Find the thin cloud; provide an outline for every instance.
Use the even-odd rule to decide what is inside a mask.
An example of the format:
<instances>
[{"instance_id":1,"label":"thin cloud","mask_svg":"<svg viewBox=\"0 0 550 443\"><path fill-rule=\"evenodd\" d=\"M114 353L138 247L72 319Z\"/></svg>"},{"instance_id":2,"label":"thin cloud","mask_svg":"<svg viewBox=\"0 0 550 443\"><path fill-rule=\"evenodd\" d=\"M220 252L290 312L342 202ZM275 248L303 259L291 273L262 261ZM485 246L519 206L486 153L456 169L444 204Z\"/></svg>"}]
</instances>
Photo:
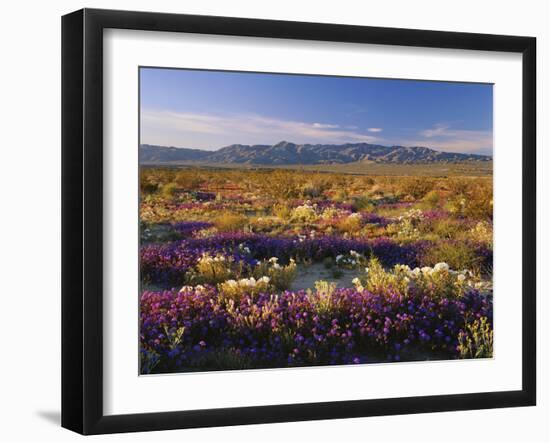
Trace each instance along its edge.
<instances>
[{"instance_id":1,"label":"thin cloud","mask_svg":"<svg viewBox=\"0 0 550 443\"><path fill-rule=\"evenodd\" d=\"M382 132L383 130L382 128L372 127L367 129L369 132L376 133Z\"/></svg>"},{"instance_id":2,"label":"thin cloud","mask_svg":"<svg viewBox=\"0 0 550 443\"><path fill-rule=\"evenodd\" d=\"M313 127L317 128L326 129L335 129L340 127L339 125L331 124L313 123Z\"/></svg>"},{"instance_id":3,"label":"thin cloud","mask_svg":"<svg viewBox=\"0 0 550 443\"><path fill-rule=\"evenodd\" d=\"M426 146L431 148L448 152L469 153L482 153L488 155L492 155L493 147L493 134L491 130L475 130L453 129L450 124L443 123L439 123L430 128L423 130L419 132L419 138L407 140L404 144L408 146Z\"/></svg>"},{"instance_id":4,"label":"thin cloud","mask_svg":"<svg viewBox=\"0 0 550 443\"><path fill-rule=\"evenodd\" d=\"M213 149L234 143L253 144L268 144L275 143L281 140L287 140L299 143L330 143L371 142L378 141L376 137L353 130L342 128L338 125L318 122L312 123L272 118L255 114L249 115L221 115L173 112L169 111L143 110L141 116L141 143Z\"/></svg>"}]
</instances>

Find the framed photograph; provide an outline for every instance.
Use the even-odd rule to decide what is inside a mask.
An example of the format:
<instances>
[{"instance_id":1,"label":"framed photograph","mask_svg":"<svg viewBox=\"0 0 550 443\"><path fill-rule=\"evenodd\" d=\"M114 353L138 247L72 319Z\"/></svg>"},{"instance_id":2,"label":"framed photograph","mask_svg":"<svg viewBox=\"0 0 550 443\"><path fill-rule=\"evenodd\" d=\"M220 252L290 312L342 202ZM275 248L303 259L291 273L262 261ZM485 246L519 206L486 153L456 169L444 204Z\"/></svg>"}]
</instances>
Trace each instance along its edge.
<instances>
[{"instance_id":1,"label":"framed photograph","mask_svg":"<svg viewBox=\"0 0 550 443\"><path fill-rule=\"evenodd\" d=\"M83 9L62 19L62 270L62 426L83 434L93 434L536 405L535 286L536 239L535 76L535 38L236 18Z\"/></svg>"}]
</instances>

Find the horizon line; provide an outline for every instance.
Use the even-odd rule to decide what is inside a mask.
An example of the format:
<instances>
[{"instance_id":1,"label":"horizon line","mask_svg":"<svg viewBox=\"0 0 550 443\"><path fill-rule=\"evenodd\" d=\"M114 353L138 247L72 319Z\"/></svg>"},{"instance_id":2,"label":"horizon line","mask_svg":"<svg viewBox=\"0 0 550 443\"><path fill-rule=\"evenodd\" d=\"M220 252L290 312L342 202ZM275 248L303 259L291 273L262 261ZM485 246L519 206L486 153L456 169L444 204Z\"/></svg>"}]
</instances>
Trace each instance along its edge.
<instances>
[{"instance_id":1,"label":"horizon line","mask_svg":"<svg viewBox=\"0 0 550 443\"><path fill-rule=\"evenodd\" d=\"M282 140L273 144L252 144L234 143L211 149L199 148L191 148L173 145L163 145L147 143L139 143L140 147L144 145L165 148L183 149L207 152L216 152L222 149L232 146L250 146L248 147L261 146L272 147L283 143L296 145L297 146L333 146L337 147L349 145L357 145L364 144L374 146L378 146L390 148L422 148L429 149L433 151L448 154L452 154L471 155L485 157L493 157L493 154L484 154L469 152L458 152L435 149L424 145L404 145L396 144L388 145L365 142L350 142L338 144L334 143L296 143L285 140Z\"/></svg>"}]
</instances>

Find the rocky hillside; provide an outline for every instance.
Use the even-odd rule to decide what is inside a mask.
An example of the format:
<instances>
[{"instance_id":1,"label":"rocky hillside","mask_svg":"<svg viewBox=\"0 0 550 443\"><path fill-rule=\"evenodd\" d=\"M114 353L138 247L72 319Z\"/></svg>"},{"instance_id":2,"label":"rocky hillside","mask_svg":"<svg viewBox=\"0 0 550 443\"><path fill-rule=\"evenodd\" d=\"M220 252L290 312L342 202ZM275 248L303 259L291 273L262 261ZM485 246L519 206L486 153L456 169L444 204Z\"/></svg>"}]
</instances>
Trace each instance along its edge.
<instances>
[{"instance_id":1,"label":"rocky hillside","mask_svg":"<svg viewBox=\"0 0 550 443\"><path fill-rule=\"evenodd\" d=\"M140 145L140 163L145 164L209 163L222 164L290 165L295 164L309 165L322 164L341 164L357 162L371 162L387 164L419 164L441 162L453 163L468 161L491 161L492 157L481 155L444 152L422 147L386 146L364 143L352 143L339 145L321 144L298 144L282 141L274 145L248 145L234 144L214 151L147 145Z\"/></svg>"}]
</instances>

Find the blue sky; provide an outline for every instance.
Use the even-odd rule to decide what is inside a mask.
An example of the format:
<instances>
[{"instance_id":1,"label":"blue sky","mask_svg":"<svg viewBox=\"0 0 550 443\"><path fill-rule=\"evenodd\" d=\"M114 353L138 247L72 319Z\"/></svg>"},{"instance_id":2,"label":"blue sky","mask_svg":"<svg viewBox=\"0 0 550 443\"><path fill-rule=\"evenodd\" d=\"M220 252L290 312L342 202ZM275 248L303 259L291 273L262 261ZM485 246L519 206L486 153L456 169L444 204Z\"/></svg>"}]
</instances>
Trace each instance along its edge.
<instances>
[{"instance_id":1,"label":"blue sky","mask_svg":"<svg viewBox=\"0 0 550 443\"><path fill-rule=\"evenodd\" d=\"M491 85L460 83L317 76L148 68L141 68L140 75L141 125L141 143L214 150L234 143L249 144L274 144L282 140L298 143L329 143L368 142L386 145L425 146L444 151L492 154L493 89Z\"/></svg>"}]
</instances>

